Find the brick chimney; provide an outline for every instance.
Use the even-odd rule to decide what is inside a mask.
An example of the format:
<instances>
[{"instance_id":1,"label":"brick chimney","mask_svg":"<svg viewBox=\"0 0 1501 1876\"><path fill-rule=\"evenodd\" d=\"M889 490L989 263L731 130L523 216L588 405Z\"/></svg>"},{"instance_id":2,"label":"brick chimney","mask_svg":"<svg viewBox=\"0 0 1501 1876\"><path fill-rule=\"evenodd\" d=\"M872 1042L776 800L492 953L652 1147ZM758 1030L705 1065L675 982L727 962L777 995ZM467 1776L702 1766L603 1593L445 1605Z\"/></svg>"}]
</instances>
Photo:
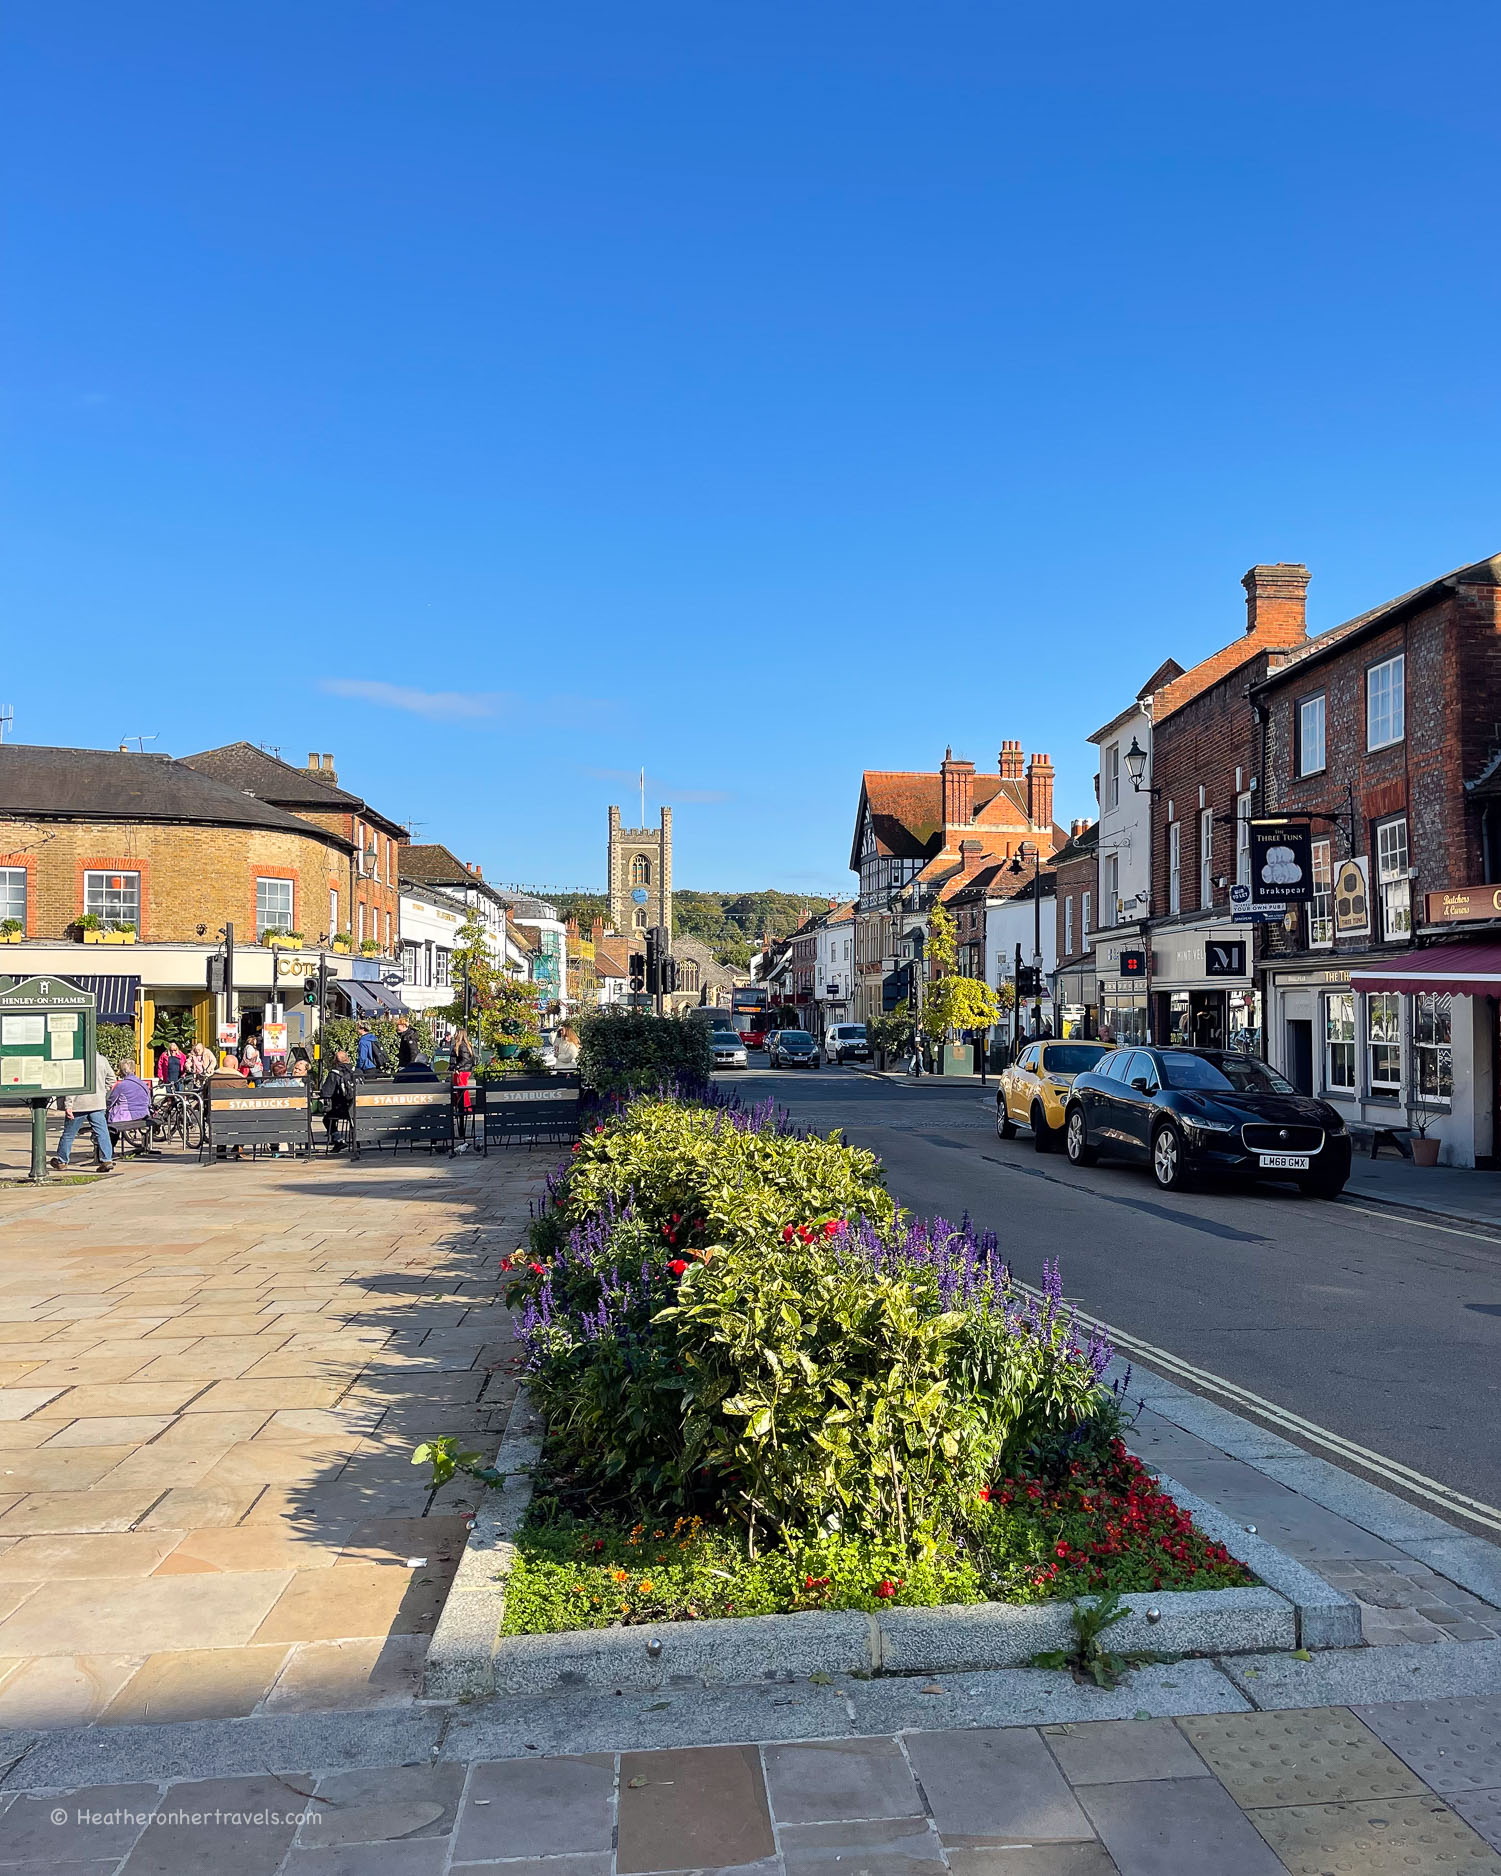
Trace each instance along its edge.
<instances>
[{"instance_id":1,"label":"brick chimney","mask_svg":"<svg viewBox=\"0 0 1501 1876\"><path fill-rule=\"evenodd\" d=\"M1086 818L1076 818L1070 822L1070 838L1075 840L1088 831L1092 823Z\"/></svg>"},{"instance_id":2,"label":"brick chimney","mask_svg":"<svg viewBox=\"0 0 1501 1876\"><path fill-rule=\"evenodd\" d=\"M941 766L943 822L945 828L973 825L973 788L974 762L954 758L949 747Z\"/></svg>"},{"instance_id":3,"label":"brick chimney","mask_svg":"<svg viewBox=\"0 0 1501 1876\"><path fill-rule=\"evenodd\" d=\"M1028 816L1031 826L1049 828L1052 824L1054 781L1054 769L1049 755L1033 753L1026 769Z\"/></svg>"},{"instance_id":4,"label":"brick chimney","mask_svg":"<svg viewBox=\"0 0 1501 1876\"><path fill-rule=\"evenodd\" d=\"M961 875L966 878L978 870L984 857L984 843L978 837L960 840L959 846Z\"/></svg>"},{"instance_id":5,"label":"brick chimney","mask_svg":"<svg viewBox=\"0 0 1501 1876\"><path fill-rule=\"evenodd\" d=\"M1023 764L1022 747L1020 741L1008 741L1002 743L999 756L999 774L1004 779L1021 779L1023 775Z\"/></svg>"},{"instance_id":6,"label":"brick chimney","mask_svg":"<svg viewBox=\"0 0 1501 1876\"><path fill-rule=\"evenodd\" d=\"M1306 640L1306 593L1310 575L1307 567L1296 562L1253 566L1242 579L1247 595L1247 633L1268 646L1290 648Z\"/></svg>"},{"instance_id":7,"label":"brick chimney","mask_svg":"<svg viewBox=\"0 0 1501 1876\"><path fill-rule=\"evenodd\" d=\"M327 785L336 785L337 778L334 766L334 756L330 753L326 753L321 756L315 751L308 754L306 772Z\"/></svg>"}]
</instances>

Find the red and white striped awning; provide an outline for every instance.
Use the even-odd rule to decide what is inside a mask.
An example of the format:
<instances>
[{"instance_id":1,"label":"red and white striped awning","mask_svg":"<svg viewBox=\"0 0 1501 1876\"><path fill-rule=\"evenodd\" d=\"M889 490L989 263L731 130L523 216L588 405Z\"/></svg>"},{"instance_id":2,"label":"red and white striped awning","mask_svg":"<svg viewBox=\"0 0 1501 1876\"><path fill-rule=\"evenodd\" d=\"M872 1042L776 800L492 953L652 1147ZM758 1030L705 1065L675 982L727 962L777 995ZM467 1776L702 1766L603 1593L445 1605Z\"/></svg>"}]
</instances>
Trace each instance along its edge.
<instances>
[{"instance_id":1,"label":"red and white striped awning","mask_svg":"<svg viewBox=\"0 0 1501 1876\"><path fill-rule=\"evenodd\" d=\"M1381 964L1353 969L1350 974L1351 988L1364 992L1437 993L1477 997L1501 997L1501 944L1472 943L1439 945L1398 955Z\"/></svg>"}]
</instances>

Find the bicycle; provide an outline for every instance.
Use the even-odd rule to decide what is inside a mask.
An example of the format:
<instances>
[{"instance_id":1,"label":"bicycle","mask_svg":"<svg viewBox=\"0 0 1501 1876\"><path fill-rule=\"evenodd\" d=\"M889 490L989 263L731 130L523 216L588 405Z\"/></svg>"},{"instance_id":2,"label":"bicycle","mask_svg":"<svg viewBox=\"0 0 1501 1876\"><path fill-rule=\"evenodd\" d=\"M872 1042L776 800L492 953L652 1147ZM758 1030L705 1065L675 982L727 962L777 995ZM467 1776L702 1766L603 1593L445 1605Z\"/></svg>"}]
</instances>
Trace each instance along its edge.
<instances>
[{"instance_id":1,"label":"bicycle","mask_svg":"<svg viewBox=\"0 0 1501 1876\"><path fill-rule=\"evenodd\" d=\"M180 1083L158 1092L153 1101L149 1117L151 1138L160 1144L177 1138L190 1151L198 1149L202 1144L204 1128L203 1099L200 1089Z\"/></svg>"}]
</instances>

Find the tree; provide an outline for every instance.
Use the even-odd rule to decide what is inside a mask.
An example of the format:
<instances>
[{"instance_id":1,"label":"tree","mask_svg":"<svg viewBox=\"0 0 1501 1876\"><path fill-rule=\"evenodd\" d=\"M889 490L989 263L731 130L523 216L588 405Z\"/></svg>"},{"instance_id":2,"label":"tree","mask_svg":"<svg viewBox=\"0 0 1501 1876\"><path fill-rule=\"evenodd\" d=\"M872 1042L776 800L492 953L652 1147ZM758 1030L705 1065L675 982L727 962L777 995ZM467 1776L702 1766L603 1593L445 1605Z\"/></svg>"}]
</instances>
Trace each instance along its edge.
<instances>
[{"instance_id":1,"label":"tree","mask_svg":"<svg viewBox=\"0 0 1501 1876\"><path fill-rule=\"evenodd\" d=\"M999 1020L1000 1006L995 993L981 981L956 974L957 943L955 922L940 900L929 913L926 957L931 975L923 999L919 1027L933 1042L947 1041L957 1030L990 1028Z\"/></svg>"},{"instance_id":2,"label":"tree","mask_svg":"<svg viewBox=\"0 0 1501 1876\"><path fill-rule=\"evenodd\" d=\"M535 1055L540 1044L538 987L497 962L490 948L489 936L483 920L472 915L459 930L451 961L455 997L442 1013L454 1024L467 1023L472 1039L523 1058Z\"/></svg>"},{"instance_id":3,"label":"tree","mask_svg":"<svg viewBox=\"0 0 1501 1876\"><path fill-rule=\"evenodd\" d=\"M930 984L925 993L920 1019L922 1031L934 1042L946 1041L958 1030L991 1028L999 1020L1000 1006L995 992L979 980L957 975L947 975Z\"/></svg>"}]
</instances>

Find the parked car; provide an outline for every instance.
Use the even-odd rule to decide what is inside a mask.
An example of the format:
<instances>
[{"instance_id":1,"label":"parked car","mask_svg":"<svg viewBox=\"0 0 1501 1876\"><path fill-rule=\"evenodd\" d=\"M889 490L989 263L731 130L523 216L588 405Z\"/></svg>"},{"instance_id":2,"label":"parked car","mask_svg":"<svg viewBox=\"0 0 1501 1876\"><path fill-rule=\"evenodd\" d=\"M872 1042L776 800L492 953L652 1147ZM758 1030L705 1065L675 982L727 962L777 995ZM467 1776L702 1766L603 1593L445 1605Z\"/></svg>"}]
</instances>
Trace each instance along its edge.
<instances>
[{"instance_id":1,"label":"parked car","mask_svg":"<svg viewBox=\"0 0 1501 1876\"><path fill-rule=\"evenodd\" d=\"M746 1045L735 1030L714 1027L708 1037L713 1066L716 1070L727 1068L745 1068L749 1065Z\"/></svg>"},{"instance_id":2,"label":"parked car","mask_svg":"<svg viewBox=\"0 0 1501 1876\"><path fill-rule=\"evenodd\" d=\"M1105 1056L1094 1069L1075 1077L1066 1107L1065 1146L1070 1162L1086 1166L1103 1154L1148 1162L1160 1188L1173 1191L1196 1173L1218 1172L1296 1181L1306 1194L1333 1199L1349 1179L1351 1142L1340 1114L1326 1102L1302 1094L1260 1058L1216 1049L1120 1047Z\"/></svg>"},{"instance_id":3,"label":"parked car","mask_svg":"<svg viewBox=\"0 0 1501 1876\"><path fill-rule=\"evenodd\" d=\"M770 1067L821 1067L820 1051L812 1036L801 1029L788 1028L775 1031L769 1045Z\"/></svg>"},{"instance_id":4,"label":"parked car","mask_svg":"<svg viewBox=\"0 0 1501 1876\"><path fill-rule=\"evenodd\" d=\"M1115 1045L1096 1041L1042 1041L1026 1043L1015 1061L1002 1071L996 1098L996 1131L1003 1140L1015 1137L1018 1125L1030 1126L1037 1152L1048 1152L1062 1142L1067 1097L1077 1075L1092 1070Z\"/></svg>"},{"instance_id":5,"label":"parked car","mask_svg":"<svg viewBox=\"0 0 1501 1876\"><path fill-rule=\"evenodd\" d=\"M871 1060L871 1050L864 1024L845 1023L832 1025L825 1032L824 1051L828 1060L836 1064L849 1060Z\"/></svg>"}]
</instances>

